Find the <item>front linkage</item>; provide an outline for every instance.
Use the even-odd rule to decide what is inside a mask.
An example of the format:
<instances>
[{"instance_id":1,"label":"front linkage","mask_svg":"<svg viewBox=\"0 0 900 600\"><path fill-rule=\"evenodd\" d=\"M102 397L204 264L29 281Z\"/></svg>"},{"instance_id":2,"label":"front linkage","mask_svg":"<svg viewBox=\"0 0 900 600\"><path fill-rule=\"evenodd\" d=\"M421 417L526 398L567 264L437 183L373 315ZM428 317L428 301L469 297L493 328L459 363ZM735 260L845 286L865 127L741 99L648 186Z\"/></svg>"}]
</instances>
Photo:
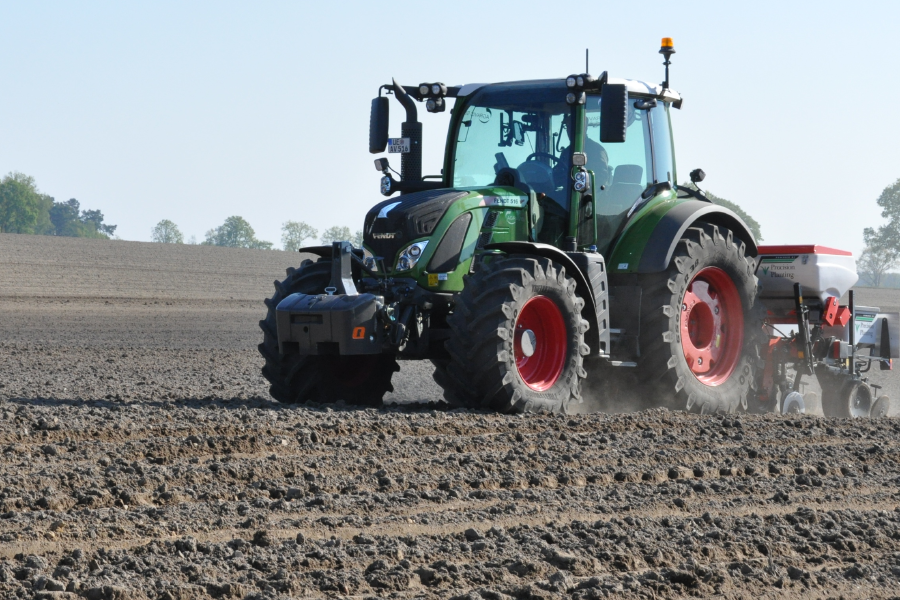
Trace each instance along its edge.
<instances>
[{"instance_id":1,"label":"front linkage","mask_svg":"<svg viewBox=\"0 0 900 600\"><path fill-rule=\"evenodd\" d=\"M331 258L331 279L323 293L294 293L281 300L276 307L277 337L281 354L291 350L303 355L319 356L330 355L350 356L384 354L399 354L422 358L428 354L431 339L429 323L434 309L449 308L451 294L440 294L421 289L412 278L391 278L359 277L355 284L353 273L369 272L349 242L333 242Z\"/></svg>"}]
</instances>

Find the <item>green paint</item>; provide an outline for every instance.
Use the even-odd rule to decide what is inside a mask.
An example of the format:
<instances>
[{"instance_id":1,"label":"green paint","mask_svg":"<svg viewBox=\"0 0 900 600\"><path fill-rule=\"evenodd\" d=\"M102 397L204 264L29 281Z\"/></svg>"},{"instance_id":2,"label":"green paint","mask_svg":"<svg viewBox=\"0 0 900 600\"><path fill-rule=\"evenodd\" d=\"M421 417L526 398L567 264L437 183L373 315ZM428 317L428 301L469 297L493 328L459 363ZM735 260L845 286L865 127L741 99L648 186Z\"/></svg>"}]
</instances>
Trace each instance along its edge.
<instances>
[{"instance_id":1,"label":"green paint","mask_svg":"<svg viewBox=\"0 0 900 600\"><path fill-rule=\"evenodd\" d=\"M583 151L586 135L586 127L585 110L584 105L575 104L572 108L574 119L574 141L572 151L577 152ZM577 230L579 214L578 208L580 204L582 194L574 190L574 187L568 184L569 190L569 213L568 236L573 237L577 237L578 232ZM570 179L577 167L572 166L570 173Z\"/></svg>"},{"instance_id":2,"label":"green paint","mask_svg":"<svg viewBox=\"0 0 900 600\"><path fill-rule=\"evenodd\" d=\"M644 250L660 221L667 212L679 204L691 199L678 200L674 190L664 190L649 201L632 216L612 250L607 262L609 271L613 273L636 273Z\"/></svg>"},{"instance_id":3,"label":"green paint","mask_svg":"<svg viewBox=\"0 0 900 600\"><path fill-rule=\"evenodd\" d=\"M519 189L499 187L460 189L469 193L450 206L430 236L412 239L392 257L385 257L385 264L394 265L403 249L414 242L430 241L415 267L407 271L393 271L386 275L379 272L378 277L413 277L422 288L437 292L460 292L463 288L463 277L468 274L485 218L489 212L497 212L498 216L491 231L493 235L491 241L498 242L528 239L527 201ZM426 268L444 235L455 220L466 211L473 215L465 236L459 263L453 271L441 274L428 272Z\"/></svg>"}]
</instances>

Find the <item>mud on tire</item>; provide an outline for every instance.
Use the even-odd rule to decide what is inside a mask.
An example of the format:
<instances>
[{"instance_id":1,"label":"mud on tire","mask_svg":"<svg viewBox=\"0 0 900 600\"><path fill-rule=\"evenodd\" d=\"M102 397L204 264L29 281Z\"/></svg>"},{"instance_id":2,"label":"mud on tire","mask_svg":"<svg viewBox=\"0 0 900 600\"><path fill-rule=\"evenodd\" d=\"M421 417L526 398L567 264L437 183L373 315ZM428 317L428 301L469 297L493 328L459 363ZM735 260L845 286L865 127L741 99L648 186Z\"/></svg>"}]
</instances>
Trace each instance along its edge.
<instances>
[{"instance_id":1,"label":"mud on tire","mask_svg":"<svg viewBox=\"0 0 900 600\"><path fill-rule=\"evenodd\" d=\"M575 294L576 282L565 274L564 268L544 258L513 255L483 265L474 275L468 276L463 290L448 321L452 335L445 345L450 358L446 361L436 361L435 381L444 389L445 400L452 406L478 407L505 412L567 412L573 403L581 403L581 384L586 375L582 358L590 352L583 339L589 325L580 315L585 302Z\"/></svg>"},{"instance_id":2,"label":"mud on tire","mask_svg":"<svg viewBox=\"0 0 900 600\"><path fill-rule=\"evenodd\" d=\"M380 407L384 394L394 390L391 381L393 373L399 371L399 366L392 355L335 356L318 356L302 355L290 348L285 348L285 355L279 352L275 315L275 310L279 302L292 293L318 294L323 293L331 278L331 260L320 259L316 262L305 260L299 269L288 268L285 281L275 281L275 294L265 301L268 311L265 319L259 322L265 338L257 347L266 361L261 373L270 383L270 395L281 403L300 403L308 401L327 403L342 400L348 403Z\"/></svg>"},{"instance_id":3,"label":"mud on tire","mask_svg":"<svg viewBox=\"0 0 900 600\"><path fill-rule=\"evenodd\" d=\"M727 229L704 223L688 229L677 245L667 271L642 277L643 294L640 338L641 354L636 373L654 404L702 413L729 412L747 408L748 397L755 382L759 345L765 338L762 326L765 313L758 298L758 285L753 262L746 255L746 246Z\"/></svg>"}]
</instances>

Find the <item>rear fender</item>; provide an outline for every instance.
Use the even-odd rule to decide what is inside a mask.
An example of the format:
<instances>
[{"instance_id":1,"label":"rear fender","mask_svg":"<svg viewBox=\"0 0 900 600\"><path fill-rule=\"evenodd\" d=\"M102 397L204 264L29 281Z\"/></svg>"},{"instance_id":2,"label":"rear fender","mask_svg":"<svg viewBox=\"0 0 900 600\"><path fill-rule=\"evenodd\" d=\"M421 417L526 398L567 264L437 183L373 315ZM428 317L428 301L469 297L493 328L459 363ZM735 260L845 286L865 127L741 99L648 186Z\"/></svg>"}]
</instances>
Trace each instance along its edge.
<instances>
[{"instance_id":1,"label":"rear fender","mask_svg":"<svg viewBox=\"0 0 900 600\"><path fill-rule=\"evenodd\" d=\"M567 253L549 244L516 241L486 244L485 250L499 250L508 254L527 254L546 258L564 267L567 274L576 281L576 292L585 302L585 315L590 325L585 335L585 341L590 347L594 356L608 356L609 351L608 286L605 264L601 255L594 253Z\"/></svg>"},{"instance_id":2,"label":"rear fender","mask_svg":"<svg viewBox=\"0 0 900 600\"><path fill-rule=\"evenodd\" d=\"M661 272L667 269L678 243L687 229L698 223L708 223L732 230L734 237L746 244L748 255L754 257L758 254L757 244L748 226L736 213L722 206L698 200L690 200L677 203L662 215L652 229L641 227L630 227L616 245L612 253L610 264L610 273L652 273ZM632 260L636 254L640 257L637 261Z\"/></svg>"}]
</instances>

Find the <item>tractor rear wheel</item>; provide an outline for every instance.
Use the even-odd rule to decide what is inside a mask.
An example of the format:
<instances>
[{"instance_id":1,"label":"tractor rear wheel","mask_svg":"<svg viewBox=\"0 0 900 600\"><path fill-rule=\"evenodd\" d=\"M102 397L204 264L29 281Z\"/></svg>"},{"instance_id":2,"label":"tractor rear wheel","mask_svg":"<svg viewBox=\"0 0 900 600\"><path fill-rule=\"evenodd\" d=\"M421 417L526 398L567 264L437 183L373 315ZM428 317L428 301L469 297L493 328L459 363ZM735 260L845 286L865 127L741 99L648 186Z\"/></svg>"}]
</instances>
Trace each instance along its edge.
<instances>
[{"instance_id":1,"label":"tractor rear wheel","mask_svg":"<svg viewBox=\"0 0 900 600\"><path fill-rule=\"evenodd\" d=\"M474 275L469 276L448 321L452 337L445 343L450 361L436 361L435 381L444 388L445 398L450 405L489 409L504 412L568 412L581 401L581 384L586 375L582 358L590 352L583 339L589 323L580 316L585 302L575 294L576 282L565 274L564 268L546 258L512 255L482 265Z\"/></svg>"},{"instance_id":2,"label":"tractor rear wheel","mask_svg":"<svg viewBox=\"0 0 900 600\"><path fill-rule=\"evenodd\" d=\"M688 229L677 245L667 271L644 277L640 339L641 355L636 372L654 403L674 409L705 413L718 412L730 413L747 407L748 394L754 385L760 343L763 339L763 309L757 299L757 281L752 260L747 257L745 244L735 238L730 230L709 224L700 224Z\"/></svg>"},{"instance_id":3,"label":"tractor rear wheel","mask_svg":"<svg viewBox=\"0 0 900 600\"><path fill-rule=\"evenodd\" d=\"M348 403L370 406L380 406L385 393L393 391L391 380L393 373L400 369L393 355L327 356L303 355L291 348L285 348L284 355L279 352L275 315L277 304L293 293L322 294L331 280L331 260L320 259L316 262L305 260L299 269L288 268L286 280L275 282L276 293L265 301L268 311L265 319L259 322L265 338L258 348L266 362L261 374L271 383L270 395L281 403L300 403L308 401L327 403L343 400Z\"/></svg>"}]
</instances>

